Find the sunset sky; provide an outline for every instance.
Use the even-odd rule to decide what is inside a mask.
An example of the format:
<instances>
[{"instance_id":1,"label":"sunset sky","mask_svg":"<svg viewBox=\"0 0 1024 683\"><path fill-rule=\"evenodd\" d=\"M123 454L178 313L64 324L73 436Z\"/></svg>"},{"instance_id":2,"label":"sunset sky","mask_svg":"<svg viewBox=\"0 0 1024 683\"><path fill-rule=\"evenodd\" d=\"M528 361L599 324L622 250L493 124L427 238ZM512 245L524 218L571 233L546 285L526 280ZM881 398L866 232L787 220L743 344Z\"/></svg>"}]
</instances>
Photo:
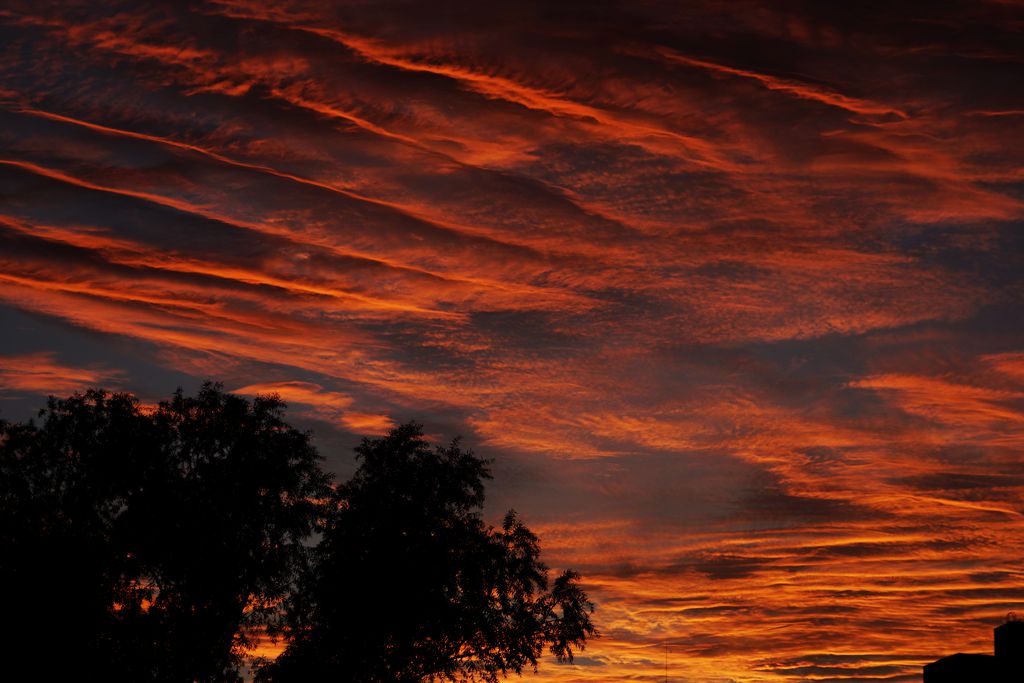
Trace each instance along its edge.
<instances>
[{"instance_id":1,"label":"sunset sky","mask_svg":"<svg viewBox=\"0 0 1024 683\"><path fill-rule=\"evenodd\" d=\"M351 474L357 438L415 417L439 440L461 434L478 453L494 459L487 518L514 506L541 537L548 564L582 572L603 634L572 667L544 661L536 682L654 681L663 678L667 643L670 680L697 683L919 681L922 663L956 651L991 651L991 629L1024 601L1024 4L1015 0L806 2L794 0L593 0L56 2L5 0L0 12L0 417L25 420L46 398L94 386L131 391L148 403L214 378L240 394L279 392L341 479Z\"/></svg>"}]
</instances>

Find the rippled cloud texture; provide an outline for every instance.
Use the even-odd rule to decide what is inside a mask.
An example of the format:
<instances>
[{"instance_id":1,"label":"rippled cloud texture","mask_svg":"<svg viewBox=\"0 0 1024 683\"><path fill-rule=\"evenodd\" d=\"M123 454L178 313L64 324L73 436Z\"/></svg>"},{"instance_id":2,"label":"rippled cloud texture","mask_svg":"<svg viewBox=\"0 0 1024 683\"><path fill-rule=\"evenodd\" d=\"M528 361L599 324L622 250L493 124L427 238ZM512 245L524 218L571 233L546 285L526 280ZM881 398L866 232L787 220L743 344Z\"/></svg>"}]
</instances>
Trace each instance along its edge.
<instances>
[{"instance_id":1,"label":"rippled cloud texture","mask_svg":"<svg viewBox=\"0 0 1024 683\"><path fill-rule=\"evenodd\" d=\"M12 1L0 10L0 394L5 417L23 417L46 396L92 385L131 389L149 401L210 376L243 393L278 392L311 428L340 476L351 473L354 438L416 416L439 438L459 433L496 462L490 512L514 505L541 535L551 565L581 569L597 602L604 636L573 666L543 665L538 681L658 680L664 673L665 642L674 681L916 681L922 662L957 650L989 650L990 628L1024 602L1024 171L1024 99L1021 88L1024 7L1014 1L837 3L753 0L727 2L328 2L236 0L159 3Z\"/></svg>"}]
</instances>

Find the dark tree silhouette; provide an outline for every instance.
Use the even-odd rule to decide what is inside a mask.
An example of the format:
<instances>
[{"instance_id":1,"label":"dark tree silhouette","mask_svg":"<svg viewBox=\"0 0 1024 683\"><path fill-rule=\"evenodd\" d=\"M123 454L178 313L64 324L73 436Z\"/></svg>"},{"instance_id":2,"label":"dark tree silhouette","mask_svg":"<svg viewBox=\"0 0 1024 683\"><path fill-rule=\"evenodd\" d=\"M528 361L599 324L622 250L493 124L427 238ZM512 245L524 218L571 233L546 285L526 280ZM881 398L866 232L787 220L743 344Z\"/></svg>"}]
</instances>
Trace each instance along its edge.
<instances>
[{"instance_id":1,"label":"dark tree silhouette","mask_svg":"<svg viewBox=\"0 0 1024 683\"><path fill-rule=\"evenodd\" d=\"M168 681L239 681L240 653L247 647L246 628L270 620L290 591L309 550L301 544L313 531L331 489L307 434L284 423L282 402L275 397L260 397L250 402L207 382L195 398L178 393L154 410L144 410L131 395L91 391L62 400L51 398L38 423L0 423L0 586L7 629L6 665L39 672L39 680Z\"/></svg>"},{"instance_id":2,"label":"dark tree silhouette","mask_svg":"<svg viewBox=\"0 0 1024 683\"><path fill-rule=\"evenodd\" d=\"M385 438L365 439L356 450L362 462L353 479L337 489L334 512L330 516L313 566L288 606L288 649L274 662L259 671L258 680L274 683L331 680L365 683L396 683L441 680L478 680L491 682L535 665L546 646L559 660L569 660L596 632L589 617L593 607L577 583L577 574L566 571L549 585L547 567L539 561L539 539L510 511L499 530L484 524L479 514L484 500L484 480L490 478L487 463L453 441L450 446L431 448L414 422L395 428Z\"/></svg>"}]
</instances>

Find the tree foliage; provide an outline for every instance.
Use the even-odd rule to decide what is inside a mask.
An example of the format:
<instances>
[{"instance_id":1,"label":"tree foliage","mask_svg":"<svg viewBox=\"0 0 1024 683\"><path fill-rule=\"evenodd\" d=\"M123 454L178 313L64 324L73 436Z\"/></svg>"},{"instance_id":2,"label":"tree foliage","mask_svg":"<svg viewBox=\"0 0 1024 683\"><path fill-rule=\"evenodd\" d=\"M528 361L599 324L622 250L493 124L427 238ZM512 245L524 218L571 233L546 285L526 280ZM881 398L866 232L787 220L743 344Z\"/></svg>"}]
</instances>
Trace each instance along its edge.
<instances>
[{"instance_id":1,"label":"tree foliage","mask_svg":"<svg viewBox=\"0 0 1024 683\"><path fill-rule=\"evenodd\" d=\"M491 478L487 463L453 441L449 446L431 448L417 423L401 425L381 439L364 439L357 451L361 464L353 479L339 488L312 566L288 606L287 651L260 673L259 679L274 683L339 679L359 683L396 683L441 680L475 680L491 682L535 666L545 647L561 660L568 660L596 633L590 618L592 607L573 572L565 572L549 583L548 569L540 560L538 539L511 510L496 530L481 519L485 480Z\"/></svg>"},{"instance_id":2,"label":"tree foliage","mask_svg":"<svg viewBox=\"0 0 1024 683\"><path fill-rule=\"evenodd\" d=\"M333 489L308 436L283 421L284 404L276 397L240 398L208 382L194 397L179 392L155 407L144 407L131 395L93 390L64 399L51 398L36 422L0 423L0 594L7 623L5 643L9 668L38 672L39 680L100 680L110 683L239 681L252 629L263 626L288 638L285 654L259 671L258 678L270 682L338 680L354 683L388 683L471 680L492 682L536 665L545 648L564 661L596 634L590 619L592 607L571 571L550 582L537 537L510 511L498 529L486 525L481 516L489 464L458 444L431 448L416 423L402 425L383 438L365 439L356 450L361 464L352 480ZM313 549L307 542L319 530L321 543Z\"/></svg>"},{"instance_id":3,"label":"tree foliage","mask_svg":"<svg viewBox=\"0 0 1024 683\"><path fill-rule=\"evenodd\" d=\"M240 654L247 644L246 627L270 620L293 587L293 580L309 553L302 542L311 535L330 487L308 435L285 424L279 399L265 396L250 402L208 382L194 398L179 392L152 410L144 409L131 395L92 391L61 400L51 398L38 423L0 423L0 585L11 634L6 650L30 669L44 666L47 679L123 681L238 681Z\"/></svg>"}]
</instances>

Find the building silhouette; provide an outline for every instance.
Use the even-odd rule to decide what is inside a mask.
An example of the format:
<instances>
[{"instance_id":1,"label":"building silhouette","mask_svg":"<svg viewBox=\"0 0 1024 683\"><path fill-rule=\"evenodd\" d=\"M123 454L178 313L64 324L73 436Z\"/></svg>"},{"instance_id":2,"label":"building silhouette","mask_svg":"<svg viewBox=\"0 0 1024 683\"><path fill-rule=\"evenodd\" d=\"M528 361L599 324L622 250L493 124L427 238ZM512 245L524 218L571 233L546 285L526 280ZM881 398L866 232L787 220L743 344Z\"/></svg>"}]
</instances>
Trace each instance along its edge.
<instances>
[{"instance_id":1,"label":"building silhouette","mask_svg":"<svg viewBox=\"0 0 1024 683\"><path fill-rule=\"evenodd\" d=\"M1024 680L1024 621L1011 616L1007 621L994 629L994 655L959 653L944 657L923 667L924 683L1019 683Z\"/></svg>"}]
</instances>

